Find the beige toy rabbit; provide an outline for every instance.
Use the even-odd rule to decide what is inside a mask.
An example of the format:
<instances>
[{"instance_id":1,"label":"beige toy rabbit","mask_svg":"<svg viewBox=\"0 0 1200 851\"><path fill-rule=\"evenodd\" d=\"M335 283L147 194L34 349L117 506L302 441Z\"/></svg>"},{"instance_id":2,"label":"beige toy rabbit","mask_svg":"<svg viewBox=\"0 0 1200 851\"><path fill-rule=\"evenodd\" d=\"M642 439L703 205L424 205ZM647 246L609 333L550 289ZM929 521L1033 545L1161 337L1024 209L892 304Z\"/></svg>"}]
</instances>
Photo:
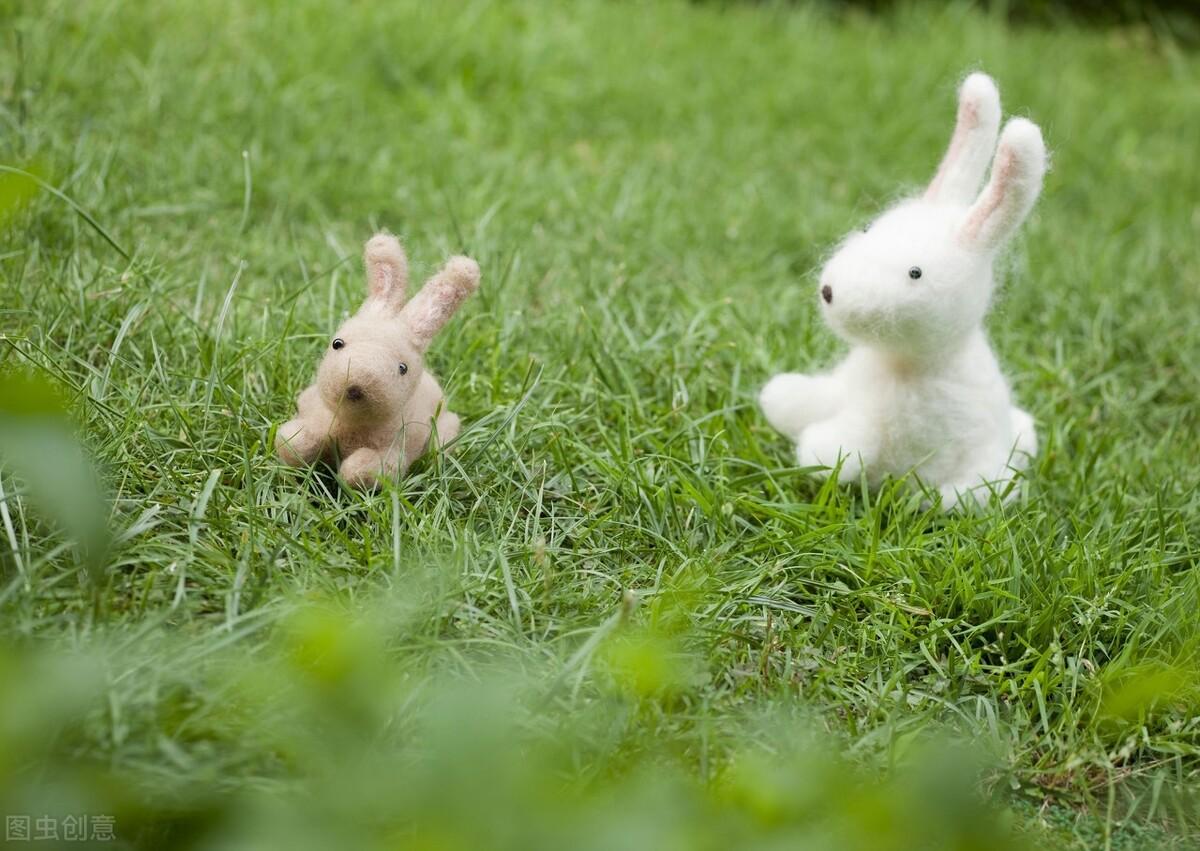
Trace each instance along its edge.
<instances>
[{"instance_id":1,"label":"beige toy rabbit","mask_svg":"<svg viewBox=\"0 0 1200 851\"><path fill-rule=\"evenodd\" d=\"M461 425L458 416L445 409L443 391L432 374L425 369L423 357L432 339L480 282L478 263L466 257L454 257L407 303L407 258L398 240L388 233L378 233L366 245L364 253L369 295L359 311L338 329L317 370L316 381L299 395L297 415L277 429L276 448L281 461L296 466L340 459L339 475L351 486L372 489L380 477L401 477L434 439L441 445L455 438Z\"/></svg>"}]
</instances>

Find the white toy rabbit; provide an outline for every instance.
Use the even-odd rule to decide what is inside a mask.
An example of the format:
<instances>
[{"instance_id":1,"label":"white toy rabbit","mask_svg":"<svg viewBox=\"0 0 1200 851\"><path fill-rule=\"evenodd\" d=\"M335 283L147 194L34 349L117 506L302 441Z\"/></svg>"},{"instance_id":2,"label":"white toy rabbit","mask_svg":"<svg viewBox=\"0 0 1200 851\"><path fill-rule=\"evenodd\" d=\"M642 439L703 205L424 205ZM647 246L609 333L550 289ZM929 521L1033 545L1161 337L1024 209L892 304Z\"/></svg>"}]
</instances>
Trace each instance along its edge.
<instances>
[{"instance_id":1,"label":"white toy rabbit","mask_svg":"<svg viewBox=\"0 0 1200 851\"><path fill-rule=\"evenodd\" d=\"M846 358L828 374L778 374L762 389L759 402L770 424L796 441L798 459L802 466L840 467L840 480L857 480L863 473L872 486L886 476L911 472L940 491L944 508L986 499L991 489L1000 490L1036 454L1037 440L1032 416L1012 404L1010 391L982 328L993 287L993 265L997 252L1028 215L1040 191L1048 159L1039 127L1025 119L1010 119L1000 137L987 186L978 193L996 142L1001 113L998 90L990 76L975 72L961 84L956 128L942 163L923 196L903 201L882 214L864 231L849 235L822 269L818 286L825 321L852 346Z\"/></svg>"},{"instance_id":2,"label":"white toy rabbit","mask_svg":"<svg viewBox=\"0 0 1200 851\"><path fill-rule=\"evenodd\" d=\"M424 354L436 334L480 283L479 265L467 257L454 257L407 303L407 258L397 238L380 232L367 243L364 251L369 295L359 311L344 323L334 335L317 372L316 382L299 394L297 416L277 428L276 449L282 461L295 466L340 457L339 473L350 486L372 489L380 476L401 476L430 443L435 424L438 443L448 443L459 433L459 417L447 410L439 382L424 368Z\"/></svg>"}]
</instances>

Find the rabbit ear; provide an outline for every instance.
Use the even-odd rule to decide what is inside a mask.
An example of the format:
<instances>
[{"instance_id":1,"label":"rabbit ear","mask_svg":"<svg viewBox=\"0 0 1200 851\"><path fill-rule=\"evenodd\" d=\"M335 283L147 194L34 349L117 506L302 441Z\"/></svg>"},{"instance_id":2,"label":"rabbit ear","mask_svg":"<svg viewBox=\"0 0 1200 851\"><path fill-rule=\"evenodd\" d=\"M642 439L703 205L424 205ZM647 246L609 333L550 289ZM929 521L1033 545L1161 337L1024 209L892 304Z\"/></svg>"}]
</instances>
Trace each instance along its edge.
<instances>
[{"instance_id":1,"label":"rabbit ear","mask_svg":"<svg viewBox=\"0 0 1200 851\"><path fill-rule=\"evenodd\" d=\"M368 300L382 303L397 310L403 307L406 297L408 278L406 254L397 238L386 232L379 232L366 243L364 250L364 261L367 273Z\"/></svg>"},{"instance_id":2,"label":"rabbit ear","mask_svg":"<svg viewBox=\"0 0 1200 851\"><path fill-rule=\"evenodd\" d=\"M1001 117L999 92L992 78L982 73L973 73L964 80L960 87L956 126L946 153L924 196L927 201L950 203L968 204L975 198L994 150Z\"/></svg>"},{"instance_id":3,"label":"rabbit ear","mask_svg":"<svg viewBox=\"0 0 1200 851\"><path fill-rule=\"evenodd\" d=\"M467 257L457 256L449 259L441 270L429 280L404 309L401 315L412 335L412 342L419 350L424 351L437 333L446 323L464 300L478 288L481 270L475 261Z\"/></svg>"},{"instance_id":4,"label":"rabbit ear","mask_svg":"<svg viewBox=\"0 0 1200 851\"><path fill-rule=\"evenodd\" d=\"M1005 126L992 167L989 183L969 211L960 231L961 239L970 246L987 251L997 247L1014 232L1027 216L1040 193L1047 164L1047 155L1041 132L1037 125L1023 118L1014 118Z\"/></svg>"}]
</instances>

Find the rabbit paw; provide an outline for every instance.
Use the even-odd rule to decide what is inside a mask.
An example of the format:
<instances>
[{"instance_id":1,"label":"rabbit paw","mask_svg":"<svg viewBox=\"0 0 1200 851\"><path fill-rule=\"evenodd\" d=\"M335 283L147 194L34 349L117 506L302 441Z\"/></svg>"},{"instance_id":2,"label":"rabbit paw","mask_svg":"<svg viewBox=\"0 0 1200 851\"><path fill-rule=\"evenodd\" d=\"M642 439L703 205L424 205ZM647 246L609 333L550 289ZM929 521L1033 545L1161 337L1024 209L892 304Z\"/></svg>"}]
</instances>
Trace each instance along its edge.
<instances>
[{"instance_id":1,"label":"rabbit paw","mask_svg":"<svg viewBox=\"0 0 1200 851\"><path fill-rule=\"evenodd\" d=\"M797 373L785 373L774 376L759 393L759 403L768 422L778 431L796 439L806 427L816 421L830 417L836 412L841 396L839 383L833 377L824 375L813 376Z\"/></svg>"},{"instance_id":2,"label":"rabbit paw","mask_svg":"<svg viewBox=\"0 0 1200 851\"><path fill-rule=\"evenodd\" d=\"M327 443L325 434L317 433L307 427L302 420L294 419L283 424L277 429L275 444L277 454L281 461L291 466L304 466L312 464L324 453Z\"/></svg>"},{"instance_id":3,"label":"rabbit paw","mask_svg":"<svg viewBox=\"0 0 1200 851\"><path fill-rule=\"evenodd\" d=\"M364 447L353 452L343 461L339 469L339 474L344 481L352 487L365 490L370 490L376 487L380 478L386 473L383 456L376 450Z\"/></svg>"},{"instance_id":4,"label":"rabbit paw","mask_svg":"<svg viewBox=\"0 0 1200 851\"><path fill-rule=\"evenodd\" d=\"M797 459L800 466L829 468L815 473L822 478L828 477L837 467L839 482L857 482L866 467L873 463L875 453L872 449L874 442L870 436L870 430L864 427L860 420L838 417L813 424L804 429L797 446Z\"/></svg>"}]
</instances>

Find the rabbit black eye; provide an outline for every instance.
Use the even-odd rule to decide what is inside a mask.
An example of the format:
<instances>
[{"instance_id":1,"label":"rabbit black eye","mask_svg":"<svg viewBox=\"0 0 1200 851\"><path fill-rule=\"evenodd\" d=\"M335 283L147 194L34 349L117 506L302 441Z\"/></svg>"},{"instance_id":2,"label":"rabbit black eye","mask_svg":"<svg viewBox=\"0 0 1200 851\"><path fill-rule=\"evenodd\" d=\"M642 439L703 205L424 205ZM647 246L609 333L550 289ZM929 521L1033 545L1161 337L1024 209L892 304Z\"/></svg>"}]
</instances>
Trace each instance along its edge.
<instances>
[{"instance_id":1,"label":"rabbit black eye","mask_svg":"<svg viewBox=\"0 0 1200 851\"><path fill-rule=\"evenodd\" d=\"M341 338L335 338L332 342L332 347L334 350L338 350L342 349L345 345L345 341Z\"/></svg>"},{"instance_id":2,"label":"rabbit black eye","mask_svg":"<svg viewBox=\"0 0 1200 851\"><path fill-rule=\"evenodd\" d=\"M400 361L398 369L400 376L406 375L408 371L408 367L406 363Z\"/></svg>"},{"instance_id":3,"label":"rabbit black eye","mask_svg":"<svg viewBox=\"0 0 1200 851\"><path fill-rule=\"evenodd\" d=\"M922 271L920 267L915 266L910 268L908 274L911 279L918 279L922 277Z\"/></svg>"}]
</instances>

